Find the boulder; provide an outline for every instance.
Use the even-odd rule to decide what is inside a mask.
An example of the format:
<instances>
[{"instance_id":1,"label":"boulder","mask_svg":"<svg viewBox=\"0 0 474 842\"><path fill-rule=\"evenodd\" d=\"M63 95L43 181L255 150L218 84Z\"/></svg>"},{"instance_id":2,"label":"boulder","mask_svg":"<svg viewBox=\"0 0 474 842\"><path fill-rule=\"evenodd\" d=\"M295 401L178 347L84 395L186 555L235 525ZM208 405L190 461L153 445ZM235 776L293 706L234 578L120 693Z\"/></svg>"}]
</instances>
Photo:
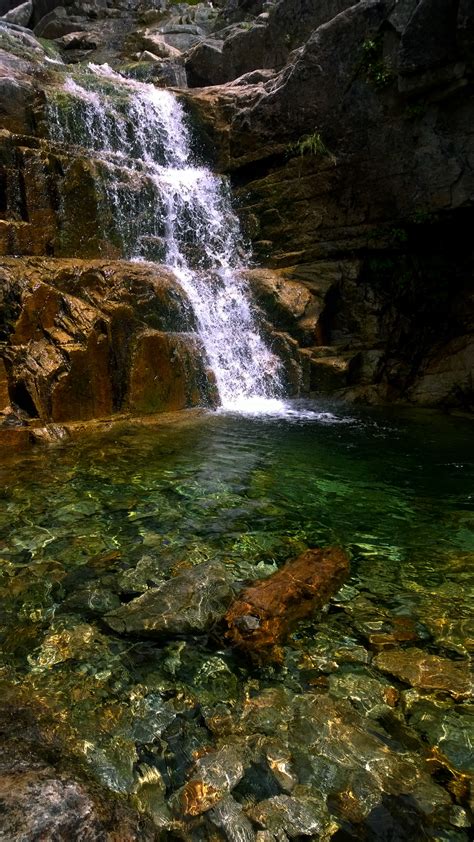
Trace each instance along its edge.
<instances>
[{"instance_id":1,"label":"boulder","mask_svg":"<svg viewBox=\"0 0 474 842\"><path fill-rule=\"evenodd\" d=\"M63 4L55 8L43 17L41 19L34 28L35 35L49 39L56 39L73 32L83 29L84 19L70 14L68 10Z\"/></svg>"},{"instance_id":2,"label":"boulder","mask_svg":"<svg viewBox=\"0 0 474 842\"><path fill-rule=\"evenodd\" d=\"M10 23L13 23L20 26L27 27L32 16L33 8L33 0L27 0L4 14L2 19Z\"/></svg>"},{"instance_id":3,"label":"boulder","mask_svg":"<svg viewBox=\"0 0 474 842\"><path fill-rule=\"evenodd\" d=\"M226 568L219 562L206 562L168 580L158 587L151 588L142 595L119 609L106 615L104 619L113 630L121 633L142 634L149 636L167 636L207 632L224 614L233 596L233 591L230 576Z\"/></svg>"},{"instance_id":4,"label":"boulder","mask_svg":"<svg viewBox=\"0 0 474 842\"><path fill-rule=\"evenodd\" d=\"M213 404L215 397L214 383L205 366L202 350L194 334L185 332L194 326L184 295L170 274L156 266L95 261L21 260L10 258L2 266L3 318L0 329L6 341L2 354L8 362L7 377L12 400L31 417L38 417L46 422L80 420L107 416L120 409L147 412L175 409L198 404Z\"/></svg>"},{"instance_id":5,"label":"boulder","mask_svg":"<svg viewBox=\"0 0 474 842\"><path fill-rule=\"evenodd\" d=\"M167 42L164 36L157 33L146 30L141 37L142 48L151 52L156 56L162 59L167 58L176 58L181 55L181 51Z\"/></svg>"},{"instance_id":6,"label":"boulder","mask_svg":"<svg viewBox=\"0 0 474 842\"><path fill-rule=\"evenodd\" d=\"M87 31L73 31L56 39L57 45L63 49L68 50L80 49L81 50L93 50L100 46L103 42L100 33Z\"/></svg>"},{"instance_id":7,"label":"boulder","mask_svg":"<svg viewBox=\"0 0 474 842\"><path fill-rule=\"evenodd\" d=\"M230 607L224 618L225 636L229 643L254 658L273 658L277 660L281 658L280 645L298 621L313 614L327 603L332 595L341 587L349 572L349 561L345 552L336 546L322 549L309 549L297 558L286 563L279 571L267 578L255 582L241 593Z\"/></svg>"}]
</instances>

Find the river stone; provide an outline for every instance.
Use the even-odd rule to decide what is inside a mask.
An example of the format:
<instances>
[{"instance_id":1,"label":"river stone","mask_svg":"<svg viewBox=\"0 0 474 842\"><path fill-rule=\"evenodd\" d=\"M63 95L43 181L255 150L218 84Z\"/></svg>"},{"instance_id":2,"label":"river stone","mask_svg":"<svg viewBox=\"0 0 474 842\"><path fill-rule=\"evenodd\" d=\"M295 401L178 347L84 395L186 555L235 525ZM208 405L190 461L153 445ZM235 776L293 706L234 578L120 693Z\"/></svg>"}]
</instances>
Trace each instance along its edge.
<instances>
[{"instance_id":1,"label":"river stone","mask_svg":"<svg viewBox=\"0 0 474 842\"><path fill-rule=\"evenodd\" d=\"M324 802L315 799L305 798L298 798L286 795L279 795L261 802L254 807L247 811L252 820L265 829L275 832L283 829L291 839L301 835L314 837L323 831L330 821Z\"/></svg>"},{"instance_id":2,"label":"river stone","mask_svg":"<svg viewBox=\"0 0 474 842\"><path fill-rule=\"evenodd\" d=\"M120 827L120 842L153 842L156 838L156 831L151 821L130 807L126 800L77 772L68 758L69 746L61 744L56 722L49 727L41 725L36 715L44 716L44 709L36 709L19 694L18 688L2 685L0 696L0 735L2 746L0 761L0 841L5 842L12 840L83 840L89 842L114 839Z\"/></svg>"},{"instance_id":3,"label":"river stone","mask_svg":"<svg viewBox=\"0 0 474 842\"><path fill-rule=\"evenodd\" d=\"M199 565L167 581L155 588L151 588L141 596L117 610L106 615L104 619L113 630L124 633L144 633L152 636L164 634L182 634L206 632L218 620L222 617L233 596L230 576L223 563L210 561Z\"/></svg>"},{"instance_id":4,"label":"river stone","mask_svg":"<svg viewBox=\"0 0 474 842\"><path fill-rule=\"evenodd\" d=\"M174 796L173 803L176 810L187 816L197 816L216 806L237 785L244 775L244 752L239 746L229 745L203 756L195 765L195 771L192 777Z\"/></svg>"},{"instance_id":5,"label":"river stone","mask_svg":"<svg viewBox=\"0 0 474 842\"><path fill-rule=\"evenodd\" d=\"M214 824L223 830L229 842L254 842L256 835L254 830L250 822L243 812L243 806L230 796L225 798L209 812L209 816Z\"/></svg>"},{"instance_id":6,"label":"river stone","mask_svg":"<svg viewBox=\"0 0 474 842\"><path fill-rule=\"evenodd\" d=\"M469 774L474 774L474 756L472 750L472 735L474 731L474 711L471 705L458 705L454 708L451 704L444 701L421 697L415 690L409 690L404 695L404 704L409 725L422 735L425 742L439 750L455 768Z\"/></svg>"},{"instance_id":7,"label":"river stone","mask_svg":"<svg viewBox=\"0 0 474 842\"><path fill-rule=\"evenodd\" d=\"M384 672L394 675L402 681L415 687L428 690L439 690L449 693L455 698L466 697L472 688L467 662L456 662L437 656L428 654L418 648L411 648L407 650L391 650L383 652L374 659L374 665Z\"/></svg>"}]
</instances>

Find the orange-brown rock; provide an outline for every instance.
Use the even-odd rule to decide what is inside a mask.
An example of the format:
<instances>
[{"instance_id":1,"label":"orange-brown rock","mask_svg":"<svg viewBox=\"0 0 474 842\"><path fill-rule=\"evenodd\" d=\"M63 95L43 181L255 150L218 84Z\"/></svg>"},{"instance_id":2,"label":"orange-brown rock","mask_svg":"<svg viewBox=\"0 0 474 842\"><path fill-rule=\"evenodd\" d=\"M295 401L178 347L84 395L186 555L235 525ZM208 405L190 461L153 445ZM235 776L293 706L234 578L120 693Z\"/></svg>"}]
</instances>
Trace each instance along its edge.
<instances>
[{"instance_id":1,"label":"orange-brown rock","mask_svg":"<svg viewBox=\"0 0 474 842\"><path fill-rule=\"evenodd\" d=\"M405 650L393 650L385 651L375 657L374 663L378 669L395 676L402 681L414 687L429 690L447 692L456 699L468 697L472 691L473 684L470 674L470 666L467 660L461 661L455 661L435 655L428 654L417 648L413 647Z\"/></svg>"},{"instance_id":2,"label":"orange-brown rock","mask_svg":"<svg viewBox=\"0 0 474 842\"><path fill-rule=\"evenodd\" d=\"M10 405L8 385L8 378L4 362L1 358L0 360L0 412Z\"/></svg>"},{"instance_id":3,"label":"orange-brown rock","mask_svg":"<svg viewBox=\"0 0 474 842\"><path fill-rule=\"evenodd\" d=\"M28 416L46 422L82 421L111 416L114 412L131 410L140 413L167 411L199 405L213 405L216 401L214 381L208 372L202 347L194 331L194 321L185 294L172 274L156 264L140 264L118 261L42 258L4 258L0 272L0 338L4 337L0 355L0 398L13 404Z\"/></svg>"},{"instance_id":4,"label":"orange-brown rock","mask_svg":"<svg viewBox=\"0 0 474 842\"><path fill-rule=\"evenodd\" d=\"M0 426L0 451L10 452L28 449L31 443L30 436L30 430L26 427L16 427Z\"/></svg>"},{"instance_id":5,"label":"orange-brown rock","mask_svg":"<svg viewBox=\"0 0 474 842\"><path fill-rule=\"evenodd\" d=\"M257 581L243 591L237 600L232 604L225 617L227 641L254 657L280 660L279 646L297 622L321 608L342 585L349 572L349 562L347 554L339 547L312 548L285 564L283 568L266 579Z\"/></svg>"},{"instance_id":6,"label":"orange-brown rock","mask_svg":"<svg viewBox=\"0 0 474 842\"><path fill-rule=\"evenodd\" d=\"M165 409L169 411L179 410L199 403L203 388L212 376L212 372L206 371L205 354L201 341L196 337L178 333L169 333L147 330L138 336L132 355L128 403L131 410L140 413L156 412Z\"/></svg>"}]
</instances>

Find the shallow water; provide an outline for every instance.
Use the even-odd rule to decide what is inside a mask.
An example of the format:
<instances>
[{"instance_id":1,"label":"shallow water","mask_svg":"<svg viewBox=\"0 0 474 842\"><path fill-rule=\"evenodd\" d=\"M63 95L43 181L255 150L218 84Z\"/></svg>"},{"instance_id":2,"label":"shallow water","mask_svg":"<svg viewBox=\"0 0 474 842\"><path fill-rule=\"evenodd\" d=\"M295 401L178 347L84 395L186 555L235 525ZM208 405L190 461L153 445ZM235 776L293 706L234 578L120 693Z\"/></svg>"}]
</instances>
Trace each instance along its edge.
<instances>
[{"instance_id":1,"label":"shallow water","mask_svg":"<svg viewBox=\"0 0 474 842\"><path fill-rule=\"evenodd\" d=\"M431 687L380 671L372 658L386 651L422 651L465 669L474 634L472 624L473 494L472 427L469 421L423 412L374 410L308 405L284 418L184 412L159 426L118 428L61 445L3 459L0 519L1 677L41 703L46 722L53 723L73 756L85 759L93 775L116 791L138 793L141 762L156 766L162 778L153 802L143 796L141 806L166 826L175 794L189 776L197 752L222 746L222 735L211 726L225 708L234 742L256 732L241 727L245 703L263 693L283 693L303 708L314 694L346 704L367 724L367 746L372 746L373 729L390 743L396 761L409 755L422 777L423 755L436 748L446 761L442 778L424 799L440 805L428 819L435 839L466 839L466 795L453 795L446 782L469 772L472 711L467 698L451 695L449 686ZM191 566L214 558L225 562L238 586L271 573L306 546L342 545L351 555L351 577L320 618L300 624L287 643L283 666L256 667L226 649L215 636L160 641L121 638L105 626L100 617L123 602ZM294 771L297 790L274 789L330 804L333 827L326 834L349 833L345 838L392 838L369 829L376 796L371 791L358 797L363 807L357 821L340 807L340 795L356 759L334 757L333 766L344 769L334 808L334 789L324 790L309 773ZM233 797L246 808L264 798L247 772ZM380 784L379 798L411 795L418 784ZM212 810L201 821L228 839ZM287 735L285 744L296 765L302 746ZM323 752L338 749L336 733ZM211 831L201 828L199 838L211 838ZM424 823L429 811L418 803ZM282 702L281 717L289 715Z\"/></svg>"}]
</instances>

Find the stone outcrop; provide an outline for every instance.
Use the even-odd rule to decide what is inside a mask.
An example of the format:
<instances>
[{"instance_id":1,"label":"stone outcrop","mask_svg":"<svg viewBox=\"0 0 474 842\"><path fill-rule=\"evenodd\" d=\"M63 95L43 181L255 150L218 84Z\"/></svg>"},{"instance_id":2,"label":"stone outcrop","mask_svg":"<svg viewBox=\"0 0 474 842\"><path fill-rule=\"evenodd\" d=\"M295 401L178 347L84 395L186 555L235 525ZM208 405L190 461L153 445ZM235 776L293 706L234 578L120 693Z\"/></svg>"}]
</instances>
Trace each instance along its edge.
<instances>
[{"instance_id":1,"label":"stone outcrop","mask_svg":"<svg viewBox=\"0 0 474 842\"><path fill-rule=\"evenodd\" d=\"M281 275L324 290L318 301L316 341L300 331L298 306L289 330L304 348L310 371L307 375L310 391L334 391L350 399L374 402L394 400L432 405L472 407L472 384L474 315L470 287L472 248L466 233L472 226L473 173L469 162L472 157L472 17L465 7L446 0L361 1L305 29L306 4L301 3L293 52L283 59L283 68L256 55L241 78L191 92L188 99L204 132L218 139L218 166L231 173L240 202L242 218L261 262L281 273L274 286L281 284ZM284 2L276 4L264 21L257 19L254 26L266 28L283 13ZM275 312L275 294L269 295L259 283L261 302L268 302L270 319Z\"/></svg>"},{"instance_id":2,"label":"stone outcrop","mask_svg":"<svg viewBox=\"0 0 474 842\"><path fill-rule=\"evenodd\" d=\"M213 405L215 398L212 375L206 370L201 344L193 331L194 325L186 297L170 273L154 265L115 262L33 259L19 261L11 258L4 260L1 272L2 315L1 341L4 402L8 390L9 402L33 418L56 422L98 418L125 411L141 413L180 409L188 406Z\"/></svg>"},{"instance_id":3,"label":"stone outcrop","mask_svg":"<svg viewBox=\"0 0 474 842\"><path fill-rule=\"evenodd\" d=\"M269 658L278 660L280 656L279 646L298 621L310 616L328 602L330 597L340 588L349 572L349 559L341 548L329 547L322 549L309 549L297 558L288 562L276 573L251 585L242 592L226 613L224 620L226 640L256 660Z\"/></svg>"}]
</instances>

